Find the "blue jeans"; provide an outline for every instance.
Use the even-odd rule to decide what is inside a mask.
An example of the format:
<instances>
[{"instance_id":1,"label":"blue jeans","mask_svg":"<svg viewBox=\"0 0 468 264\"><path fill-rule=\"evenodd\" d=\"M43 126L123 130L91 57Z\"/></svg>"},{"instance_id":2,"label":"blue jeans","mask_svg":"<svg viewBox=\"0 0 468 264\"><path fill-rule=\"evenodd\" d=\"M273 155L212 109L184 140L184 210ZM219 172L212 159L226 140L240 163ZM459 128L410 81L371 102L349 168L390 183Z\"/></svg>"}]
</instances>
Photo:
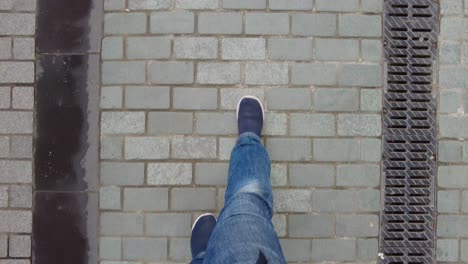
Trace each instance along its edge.
<instances>
[{"instance_id":1,"label":"blue jeans","mask_svg":"<svg viewBox=\"0 0 468 264\"><path fill-rule=\"evenodd\" d=\"M224 264L239 263L263 263L262 258L270 264L277 263L286 263L278 238L271 221L273 213L273 198L270 181L270 159L258 136L253 133L246 132L239 137L231 155L227 187L225 195L225 205L219 216L218 221L210 239L205 254L201 254L192 260L191 264L210 263L220 263Z\"/></svg>"}]
</instances>

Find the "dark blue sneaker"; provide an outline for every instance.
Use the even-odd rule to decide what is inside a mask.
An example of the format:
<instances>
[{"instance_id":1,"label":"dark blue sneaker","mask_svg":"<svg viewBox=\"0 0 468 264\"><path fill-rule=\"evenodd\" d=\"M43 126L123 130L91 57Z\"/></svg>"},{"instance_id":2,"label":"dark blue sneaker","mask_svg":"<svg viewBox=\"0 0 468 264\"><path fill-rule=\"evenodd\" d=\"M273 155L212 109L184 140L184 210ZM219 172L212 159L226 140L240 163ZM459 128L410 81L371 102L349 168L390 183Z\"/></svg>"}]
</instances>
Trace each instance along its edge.
<instances>
[{"instance_id":1,"label":"dark blue sneaker","mask_svg":"<svg viewBox=\"0 0 468 264\"><path fill-rule=\"evenodd\" d=\"M258 98L253 96L245 96L240 99L237 108L238 134L240 135L246 132L254 132L257 136L261 137L261 133L263 125L264 117L264 110L262 104Z\"/></svg>"},{"instance_id":2,"label":"dark blue sneaker","mask_svg":"<svg viewBox=\"0 0 468 264\"><path fill-rule=\"evenodd\" d=\"M190 240L191 246L191 253L193 259L197 257L200 253L205 252L207 248L208 242L215 227L217 221L215 216L210 213L206 213L199 216L195 221L192 227L191 242Z\"/></svg>"}]
</instances>

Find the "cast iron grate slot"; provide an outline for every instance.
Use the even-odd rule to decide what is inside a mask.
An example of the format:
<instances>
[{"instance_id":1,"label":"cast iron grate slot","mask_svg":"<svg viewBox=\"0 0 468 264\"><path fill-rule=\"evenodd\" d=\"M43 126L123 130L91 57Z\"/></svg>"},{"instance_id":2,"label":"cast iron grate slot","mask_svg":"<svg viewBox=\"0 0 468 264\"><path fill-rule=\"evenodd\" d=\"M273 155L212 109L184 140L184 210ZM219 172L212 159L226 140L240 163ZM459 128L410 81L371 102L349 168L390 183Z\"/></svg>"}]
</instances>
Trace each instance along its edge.
<instances>
[{"instance_id":1,"label":"cast iron grate slot","mask_svg":"<svg viewBox=\"0 0 468 264\"><path fill-rule=\"evenodd\" d=\"M380 237L380 263L392 264L423 264L434 263L435 227L434 185L436 173L436 123L435 119L436 105L433 95L433 66L437 56L438 14L439 10L438 1L428 0L386 0L384 11L384 50L386 67L383 109L383 182L382 186L384 197L382 203Z\"/></svg>"}]
</instances>

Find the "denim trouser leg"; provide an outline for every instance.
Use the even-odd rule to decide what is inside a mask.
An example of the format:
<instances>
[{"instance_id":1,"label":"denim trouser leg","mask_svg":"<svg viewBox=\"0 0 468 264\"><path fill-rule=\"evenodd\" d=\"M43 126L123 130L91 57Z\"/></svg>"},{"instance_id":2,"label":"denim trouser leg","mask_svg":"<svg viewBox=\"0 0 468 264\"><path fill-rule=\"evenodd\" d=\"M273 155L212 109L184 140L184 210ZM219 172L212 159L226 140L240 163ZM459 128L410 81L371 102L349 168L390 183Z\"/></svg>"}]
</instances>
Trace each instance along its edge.
<instances>
[{"instance_id":1,"label":"denim trouser leg","mask_svg":"<svg viewBox=\"0 0 468 264\"><path fill-rule=\"evenodd\" d=\"M253 133L248 133L241 134L232 152L228 177L228 183L225 195L225 204L209 242L206 254L202 257L193 260L192 263L256 263L262 253L269 263L286 263L279 242L271 221L273 201L270 180L270 162L267 152L261 143L260 138Z\"/></svg>"}]
</instances>

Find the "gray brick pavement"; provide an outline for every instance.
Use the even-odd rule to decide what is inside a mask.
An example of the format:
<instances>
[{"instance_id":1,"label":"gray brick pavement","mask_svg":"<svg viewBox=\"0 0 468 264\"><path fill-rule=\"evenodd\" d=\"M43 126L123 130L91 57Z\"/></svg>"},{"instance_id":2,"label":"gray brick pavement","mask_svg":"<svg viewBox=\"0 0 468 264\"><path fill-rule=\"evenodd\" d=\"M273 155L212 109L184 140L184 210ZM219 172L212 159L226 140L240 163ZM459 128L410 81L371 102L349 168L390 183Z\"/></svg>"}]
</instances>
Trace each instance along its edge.
<instances>
[{"instance_id":1,"label":"gray brick pavement","mask_svg":"<svg viewBox=\"0 0 468 264\"><path fill-rule=\"evenodd\" d=\"M201 213L207 211L218 213L223 205L229 157L236 139L235 107L240 97L250 94L258 96L266 108L264 142L273 162L271 179L274 191L275 209L274 224L289 262L334 262L371 263L376 260L380 183L382 85L381 0L338 0L334 1L308 0L205 0L201 1L171 0L148 1L144 0L106 0L105 6L106 13L101 96L101 254L101 264L183 263L189 260L189 224ZM461 88L463 77L461 69L456 83L451 72L445 80ZM144 248L160 247L153 251Z\"/></svg>"}]
</instances>

